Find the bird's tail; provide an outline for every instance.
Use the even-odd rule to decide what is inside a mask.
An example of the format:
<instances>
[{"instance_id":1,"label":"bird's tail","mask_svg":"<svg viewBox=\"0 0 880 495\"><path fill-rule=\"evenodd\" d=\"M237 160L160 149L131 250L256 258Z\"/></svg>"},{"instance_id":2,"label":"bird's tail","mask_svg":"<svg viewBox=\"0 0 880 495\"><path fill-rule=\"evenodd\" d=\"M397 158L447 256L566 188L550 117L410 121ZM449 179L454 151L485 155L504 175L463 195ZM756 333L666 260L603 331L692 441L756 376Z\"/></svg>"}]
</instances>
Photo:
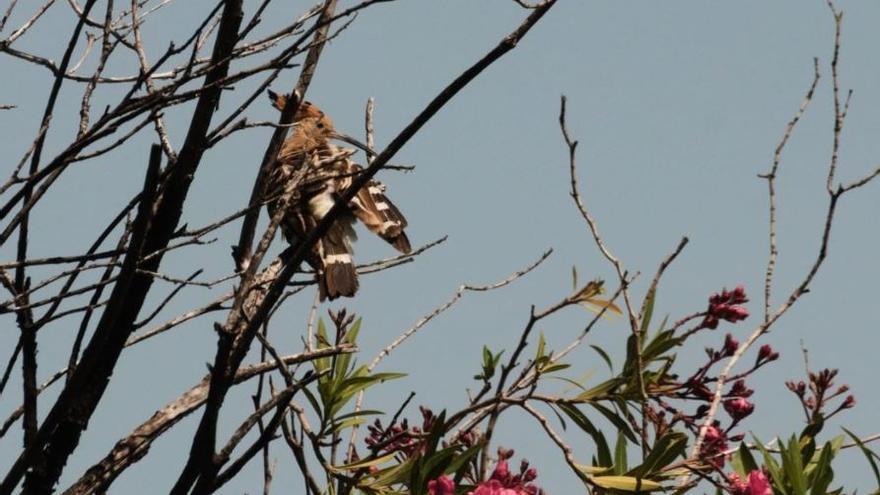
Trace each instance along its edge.
<instances>
[{"instance_id":1,"label":"bird's tail","mask_svg":"<svg viewBox=\"0 0 880 495\"><path fill-rule=\"evenodd\" d=\"M319 241L318 250L322 266L318 274L321 300L328 299L332 300L341 297L353 297L357 291L359 286L358 278L352 255L353 251L350 240L353 234L351 224L344 219L340 219L333 224L327 234Z\"/></svg>"}]
</instances>

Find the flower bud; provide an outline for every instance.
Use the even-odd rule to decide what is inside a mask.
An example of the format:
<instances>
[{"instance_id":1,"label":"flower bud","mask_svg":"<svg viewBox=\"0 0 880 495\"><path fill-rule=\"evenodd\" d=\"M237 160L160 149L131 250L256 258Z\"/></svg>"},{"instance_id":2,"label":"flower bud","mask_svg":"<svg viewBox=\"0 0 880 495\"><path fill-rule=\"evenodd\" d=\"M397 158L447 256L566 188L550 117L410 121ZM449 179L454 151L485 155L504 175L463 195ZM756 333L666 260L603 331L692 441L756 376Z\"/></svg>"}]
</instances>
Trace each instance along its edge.
<instances>
[{"instance_id":1,"label":"flower bud","mask_svg":"<svg viewBox=\"0 0 880 495\"><path fill-rule=\"evenodd\" d=\"M733 356L739 347L739 342L729 333L725 336L725 340L723 348L723 356L728 357Z\"/></svg>"},{"instance_id":2,"label":"flower bud","mask_svg":"<svg viewBox=\"0 0 880 495\"><path fill-rule=\"evenodd\" d=\"M744 398L737 398L724 401L723 405L728 414L737 422L750 415L754 410L754 405Z\"/></svg>"}]
</instances>

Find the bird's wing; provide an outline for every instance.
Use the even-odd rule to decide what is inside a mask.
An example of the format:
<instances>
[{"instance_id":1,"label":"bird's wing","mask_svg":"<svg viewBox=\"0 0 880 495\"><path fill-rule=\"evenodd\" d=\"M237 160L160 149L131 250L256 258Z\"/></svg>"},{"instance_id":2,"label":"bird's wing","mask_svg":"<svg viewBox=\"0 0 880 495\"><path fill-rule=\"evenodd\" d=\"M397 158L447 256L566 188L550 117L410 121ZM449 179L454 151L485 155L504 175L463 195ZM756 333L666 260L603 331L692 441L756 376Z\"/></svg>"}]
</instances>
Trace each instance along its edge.
<instances>
[{"instance_id":1,"label":"bird's wing","mask_svg":"<svg viewBox=\"0 0 880 495\"><path fill-rule=\"evenodd\" d=\"M402 253L408 253L412 250L409 241L404 231L408 224L406 219L395 205L389 200L385 194L386 187L378 181L370 180L349 203L349 207L354 215L371 231L389 243ZM362 171L361 166L347 160L348 175L352 178Z\"/></svg>"}]
</instances>

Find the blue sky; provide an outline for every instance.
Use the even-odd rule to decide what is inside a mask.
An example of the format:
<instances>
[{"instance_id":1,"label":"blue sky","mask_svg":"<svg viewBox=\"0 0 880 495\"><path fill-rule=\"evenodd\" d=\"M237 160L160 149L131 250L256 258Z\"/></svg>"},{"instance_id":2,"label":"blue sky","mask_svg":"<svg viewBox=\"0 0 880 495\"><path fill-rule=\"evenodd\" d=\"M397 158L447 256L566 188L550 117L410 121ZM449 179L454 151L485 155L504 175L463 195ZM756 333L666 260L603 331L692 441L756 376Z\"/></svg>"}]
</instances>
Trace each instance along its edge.
<instances>
[{"instance_id":1,"label":"blue sky","mask_svg":"<svg viewBox=\"0 0 880 495\"><path fill-rule=\"evenodd\" d=\"M630 271L642 273L633 291L640 298L657 265L684 234L691 242L661 283L657 311L673 319L703 308L710 293L742 283L754 300L747 306L757 316L768 248L766 183L756 176L769 168L775 146L812 79L814 57L819 57L822 76L815 98L786 149L779 178L779 259L774 306L800 281L816 256L826 202L824 183L831 146L833 120L829 63L833 45L833 19L824 1L738 2L596 2L561 0L521 43L456 97L394 159L417 167L413 173L382 172L391 197L410 219L409 237L417 246L448 234L450 239L409 265L364 279L357 299L338 302L365 318L360 342L364 361L454 293L461 283L483 284L500 280L552 247L555 253L539 269L506 288L486 294L469 294L384 361L380 371L403 371L410 374L368 396L366 406L390 410L413 390L415 402L437 409L462 407L479 366L480 346L512 350L532 305L546 307L568 294L572 264L584 278L614 279L568 196L567 152L556 121L561 93L568 95L568 127L577 140L582 192L608 245ZM375 97L376 144L381 148L448 82L492 47L527 14L510 0L403 0L371 7L326 48L307 97L331 114L340 130L361 136L365 101ZM842 424L863 435L876 433L878 325L874 285L880 273L880 190L876 183L842 199L828 258L810 293L762 340L783 353L781 359L752 378L757 410L745 427L762 438L798 432L802 425L797 402L782 381L804 377L801 345L808 350L813 368L840 367L839 383L848 383L860 404L826 429L832 435ZM200 379L215 350L211 320L206 318L126 351L102 405L61 481L64 487L132 428ZM149 142L147 135L125 150L68 171L32 216L32 256L83 252L93 235L140 186ZM841 86L855 91L843 138L839 178L847 182L872 170L880 158L880 68L875 57L880 3L858 0L838 2L844 13ZM244 206L271 130L259 128L239 133L205 155L183 217L190 226L200 226ZM3 56L1 102L19 107L0 113L0 143L9 171L34 137L50 83L46 71ZM496 439L538 466L540 484L553 493L576 493L579 482L567 472L560 454L528 417L515 413L501 421ZM185 458L195 415L154 445L152 454L117 481L114 493L154 493L167 490ZM237 241L238 224L221 230L214 245L172 254L162 266L166 273L184 276L203 266L206 280L230 272L229 246ZM144 27L151 60L207 9L208 2L178 2L158 12ZM74 21L67 3L60 1L19 45L57 60ZM291 302L273 321L273 340L284 353L298 351L310 295ZM76 326L62 323L40 333L40 382L65 360ZM551 348L562 348L592 315L573 307L541 325ZM47 153L66 141L74 130L82 86L66 85ZM743 339L758 322L756 316L735 327L722 327L680 353L682 374L701 361L703 345L719 346L726 330ZM229 287L213 289L188 288L162 312L159 322L219 296ZM873 487L865 460L849 453L838 465L838 479L861 491ZM589 341L621 357L627 328L620 319L601 323ZM231 394L223 421L228 430L250 409L250 386ZM362 230L356 258L364 261L393 255L389 247ZM587 350L572 354L573 376L606 373L603 362ZM268 32L307 7L279 2L258 30ZM187 105L166 115L176 146L183 142ZM260 473L252 468L223 493L257 492ZM0 466L10 463L20 446L17 431L0 442ZM253 85L242 84L224 95L221 116L235 108ZM247 114L253 120L276 120L276 112L260 100ZM13 318L7 317L0 348L9 350L17 338ZM18 380L0 400L2 415L17 405ZM578 459L588 461L592 448L582 438L570 437ZM299 73L293 68L274 87L286 92ZM272 451L283 468L292 461L281 446ZM292 469L281 468L278 489L293 478ZM9 245L0 250L3 260L15 258ZM121 62L110 70L121 74L132 67ZM22 22L24 6L9 26ZM118 93L97 96L113 102Z\"/></svg>"}]
</instances>

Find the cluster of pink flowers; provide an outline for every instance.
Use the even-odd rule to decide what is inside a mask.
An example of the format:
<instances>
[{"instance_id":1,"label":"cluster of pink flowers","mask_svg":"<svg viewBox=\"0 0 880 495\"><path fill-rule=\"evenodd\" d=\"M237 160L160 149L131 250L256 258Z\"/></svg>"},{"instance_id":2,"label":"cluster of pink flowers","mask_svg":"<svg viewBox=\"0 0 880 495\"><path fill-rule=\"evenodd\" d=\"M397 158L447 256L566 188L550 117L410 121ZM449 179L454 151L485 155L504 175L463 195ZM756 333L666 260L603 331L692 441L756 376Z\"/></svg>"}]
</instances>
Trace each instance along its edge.
<instances>
[{"instance_id":1,"label":"cluster of pink flowers","mask_svg":"<svg viewBox=\"0 0 880 495\"><path fill-rule=\"evenodd\" d=\"M544 491L532 483L537 477L537 470L530 467L527 461L523 460L520 465L520 470L518 474L514 474L509 470L508 461L514 454L514 450L505 450L499 449L499 459L490 478L479 483L468 495L543 495ZM455 484L448 476L444 475L428 483L428 495L455 495Z\"/></svg>"},{"instance_id":2,"label":"cluster of pink flowers","mask_svg":"<svg viewBox=\"0 0 880 495\"><path fill-rule=\"evenodd\" d=\"M743 480L735 473L729 475L730 484L728 489L732 495L772 495L772 490L770 482L766 474L760 470L753 470L748 475L747 480Z\"/></svg>"},{"instance_id":3,"label":"cluster of pink flowers","mask_svg":"<svg viewBox=\"0 0 880 495\"><path fill-rule=\"evenodd\" d=\"M812 372L808 373L809 385L802 381L797 382L791 381L785 381L786 388L796 394L810 417L822 417L826 420L844 410L855 406L856 400L852 394L846 395L836 408L829 411L832 401L849 392L849 386L845 384L836 387L834 380L839 372L835 369L824 369L818 372Z\"/></svg>"},{"instance_id":4,"label":"cluster of pink flowers","mask_svg":"<svg viewBox=\"0 0 880 495\"><path fill-rule=\"evenodd\" d=\"M429 495L455 495L455 486L454 481L444 474L436 479L428 482L428 491Z\"/></svg>"},{"instance_id":5,"label":"cluster of pink flowers","mask_svg":"<svg viewBox=\"0 0 880 495\"><path fill-rule=\"evenodd\" d=\"M733 323L746 319L750 315L744 307L739 305L749 302L744 287L740 285L731 291L725 289L719 294L713 294L709 299L709 306L701 326L707 328L712 329L717 328L720 320L724 320Z\"/></svg>"},{"instance_id":6,"label":"cluster of pink flowers","mask_svg":"<svg viewBox=\"0 0 880 495\"><path fill-rule=\"evenodd\" d=\"M728 448L727 437L724 431L719 428L717 424L707 427L703 442L700 448L701 459L708 463L713 465L719 468L723 467L728 456L725 452Z\"/></svg>"}]
</instances>

